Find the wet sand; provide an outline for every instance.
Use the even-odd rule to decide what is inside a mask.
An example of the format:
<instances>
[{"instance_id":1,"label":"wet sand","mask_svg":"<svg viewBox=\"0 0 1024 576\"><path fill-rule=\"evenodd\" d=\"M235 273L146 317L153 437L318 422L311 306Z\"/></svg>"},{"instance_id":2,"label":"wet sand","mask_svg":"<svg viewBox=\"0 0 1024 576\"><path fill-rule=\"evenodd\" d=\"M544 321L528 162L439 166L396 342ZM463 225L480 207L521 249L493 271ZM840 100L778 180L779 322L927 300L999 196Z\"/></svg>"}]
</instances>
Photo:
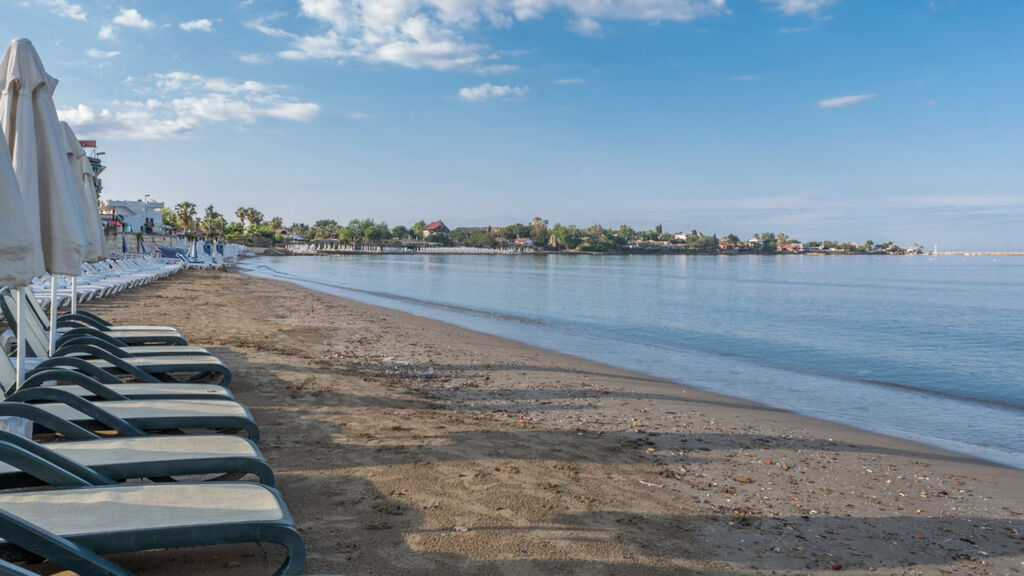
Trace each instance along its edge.
<instances>
[{"instance_id":1,"label":"wet sand","mask_svg":"<svg viewBox=\"0 0 1024 576\"><path fill-rule=\"evenodd\" d=\"M358 575L419 574L539 575L544 574L822 574L837 571L888 574L1024 574L1024 473L932 448L693 389L406 314L235 273L191 271L86 307L118 323L176 325L193 343L209 347L233 369L235 396L251 408L264 434L263 449L309 549L307 572ZM252 545L128 556L117 558L141 574L269 574L277 551Z\"/></svg>"}]
</instances>

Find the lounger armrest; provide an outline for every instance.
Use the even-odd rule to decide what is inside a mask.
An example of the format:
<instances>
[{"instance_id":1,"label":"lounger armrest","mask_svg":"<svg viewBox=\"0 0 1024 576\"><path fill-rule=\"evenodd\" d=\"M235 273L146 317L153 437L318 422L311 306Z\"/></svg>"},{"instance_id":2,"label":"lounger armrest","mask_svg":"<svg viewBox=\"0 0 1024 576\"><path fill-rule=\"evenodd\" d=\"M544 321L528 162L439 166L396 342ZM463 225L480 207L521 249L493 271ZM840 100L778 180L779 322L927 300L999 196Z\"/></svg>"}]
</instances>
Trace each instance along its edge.
<instances>
[{"instance_id":1,"label":"lounger armrest","mask_svg":"<svg viewBox=\"0 0 1024 576\"><path fill-rule=\"evenodd\" d=\"M90 319L73 317L70 315L65 314L58 317L56 323L56 327L62 328L91 327L103 331L109 330L109 327L101 325Z\"/></svg>"},{"instance_id":2,"label":"lounger armrest","mask_svg":"<svg viewBox=\"0 0 1024 576\"><path fill-rule=\"evenodd\" d=\"M81 487L92 486L90 482L50 461L19 446L0 439L0 460L26 474L54 487Z\"/></svg>"},{"instance_id":3,"label":"lounger armrest","mask_svg":"<svg viewBox=\"0 0 1024 576\"><path fill-rule=\"evenodd\" d=\"M62 353L66 348L85 345L97 347L105 350L121 358L133 357L134 355L102 339L91 336L84 336L80 335L69 338L61 338L55 353ZM76 350L68 350L67 353L71 353L76 352Z\"/></svg>"},{"instance_id":4,"label":"lounger armrest","mask_svg":"<svg viewBox=\"0 0 1024 576\"><path fill-rule=\"evenodd\" d=\"M0 444L5 443L12 445L70 473L76 477L87 482L91 485L114 485L115 481L100 474L91 468L83 465L56 452L44 445L18 435L5 431L0 431ZM49 481L33 473L32 475L49 483Z\"/></svg>"},{"instance_id":5,"label":"lounger armrest","mask_svg":"<svg viewBox=\"0 0 1024 576\"><path fill-rule=\"evenodd\" d=\"M89 348L89 354L97 359L106 361L115 367L125 372L141 382L148 382L152 383L159 382L153 375L106 351L99 348ZM43 364L57 359L52 357L51 359L42 363Z\"/></svg>"},{"instance_id":6,"label":"lounger armrest","mask_svg":"<svg viewBox=\"0 0 1024 576\"><path fill-rule=\"evenodd\" d=\"M60 334L58 338L58 343L66 338L72 338L80 336L92 336L105 341L115 346L126 346L125 342L111 336L100 330L93 328L78 327L69 330Z\"/></svg>"},{"instance_id":7,"label":"lounger armrest","mask_svg":"<svg viewBox=\"0 0 1024 576\"><path fill-rule=\"evenodd\" d=\"M98 435L75 424L30 404L19 402L0 402L0 416L5 416L23 418L63 436L69 440L90 440L101 439Z\"/></svg>"},{"instance_id":8,"label":"lounger armrest","mask_svg":"<svg viewBox=\"0 0 1024 576\"><path fill-rule=\"evenodd\" d=\"M35 373L45 370L60 369L62 368L76 371L89 376L99 382L107 384L116 384L124 382L119 377L91 363L85 358L74 356L65 356L61 355L45 360L33 368L28 375L31 376Z\"/></svg>"},{"instance_id":9,"label":"lounger armrest","mask_svg":"<svg viewBox=\"0 0 1024 576\"><path fill-rule=\"evenodd\" d=\"M82 413L122 435L129 436L143 436L147 434L137 427L89 401L57 387L34 387L19 391L8 397L7 402L13 401L20 402L47 402L64 404Z\"/></svg>"},{"instance_id":10,"label":"lounger armrest","mask_svg":"<svg viewBox=\"0 0 1024 576\"><path fill-rule=\"evenodd\" d=\"M34 370L32 376L28 377L18 391L40 388L45 382L54 381L65 382L77 385L87 390L93 394L105 400L124 400L129 399L101 383L83 374L69 370L60 369ZM17 393L8 397L14 399Z\"/></svg>"},{"instance_id":11,"label":"lounger armrest","mask_svg":"<svg viewBox=\"0 0 1024 576\"><path fill-rule=\"evenodd\" d=\"M110 322L95 314L85 310L79 310L75 313L70 313L62 314L59 318L68 318L79 319L83 321L91 323L99 327L106 328L112 328L113 326Z\"/></svg>"},{"instance_id":12,"label":"lounger armrest","mask_svg":"<svg viewBox=\"0 0 1024 576\"><path fill-rule=\"evenodd\" d=\"M130 572L87 549L42 528L0 509L0 535L4 540L76 573L97 576L133 576Z\"/></svg>"},{"instance_id":13,"label":"lounger armrest","mask_svg":"<svg viewBox=\"0 0 1024 576\"><path fill-rule=\"evenodd\" d=\"M39 576L38 573L30 571L27 569L0 559L0 576Z\"/></svg>"}]
</instances>

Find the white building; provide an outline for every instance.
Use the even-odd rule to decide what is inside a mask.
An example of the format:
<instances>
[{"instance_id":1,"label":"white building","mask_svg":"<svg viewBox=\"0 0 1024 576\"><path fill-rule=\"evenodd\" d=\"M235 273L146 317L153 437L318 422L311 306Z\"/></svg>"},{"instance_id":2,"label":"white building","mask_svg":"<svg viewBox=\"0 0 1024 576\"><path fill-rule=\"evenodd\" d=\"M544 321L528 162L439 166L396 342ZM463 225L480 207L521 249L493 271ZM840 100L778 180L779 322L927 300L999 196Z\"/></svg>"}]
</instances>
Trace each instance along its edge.
<instances>
[{"instance_id":1,"label":"white building","mask_svg":"<svg viewBox=\"0 0 1024 576\"><path fill-rule=\"evenodd\" d=\"M122 223L122 232L141 232L148 219L155 233L162 231L162 222L161 211L164 207L163 202L146 201L140 200L132 201L110 200L103 203L100 214L117 220Z\"/></svg>"}]
</instances>

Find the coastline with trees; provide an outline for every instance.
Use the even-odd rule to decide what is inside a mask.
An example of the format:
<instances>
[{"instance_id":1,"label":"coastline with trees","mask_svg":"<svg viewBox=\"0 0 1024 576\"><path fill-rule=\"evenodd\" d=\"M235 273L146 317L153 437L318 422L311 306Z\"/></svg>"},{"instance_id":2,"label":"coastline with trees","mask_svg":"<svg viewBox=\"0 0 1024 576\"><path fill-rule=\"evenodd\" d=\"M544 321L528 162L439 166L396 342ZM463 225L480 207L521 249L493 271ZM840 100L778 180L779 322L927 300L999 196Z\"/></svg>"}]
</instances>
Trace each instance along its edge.
<instances>
[{"instance_id":1,"label":"coastline with trees","mask_svg":"<svg viewBox=\"0 0 1024 576\"><path fill-rule=\"evenodd\" d=\"M501 226L464 227L449 229L440 221L428 224L424 219L409 225L392 226L372 219L353 219L344 225L333 219L321 219L312 224L296 223L286 226L280 217L266 218L262 211L252 207L238 207L233 214L236 220L230 221L211 204L199 215L195 203L185 201L162 211L162 223L171 233L193 237L216 237L254 247L288 250L289 245L308 244L332 247L324 250L299 250L306 253L329 252L364 252L387 253L416 251L428 248L454 248L517 252L549 252L599 254L668 253L697 254L925 254L921 246L902 247L891 241L878 243L870 239L860 243L846 241L826 240L801 241L781 232L761 232L744 239L732 232L723 236L696 231L667 232L660 224L649 230L638 230L626 225L611 229L598 224L585 227L557 223L550 225L548 220L537 216L527 223L517 223ZM443 232L429 229L438 225Z\"/></svg>"}]
</instances>

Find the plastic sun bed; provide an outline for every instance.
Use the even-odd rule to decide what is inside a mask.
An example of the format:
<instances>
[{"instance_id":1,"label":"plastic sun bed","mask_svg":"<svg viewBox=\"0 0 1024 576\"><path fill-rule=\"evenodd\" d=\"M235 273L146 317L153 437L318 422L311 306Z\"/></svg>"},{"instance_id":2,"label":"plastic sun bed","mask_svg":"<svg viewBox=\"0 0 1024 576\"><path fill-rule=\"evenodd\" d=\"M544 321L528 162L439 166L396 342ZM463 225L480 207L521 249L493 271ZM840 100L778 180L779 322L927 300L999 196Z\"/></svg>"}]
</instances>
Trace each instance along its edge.
<instances>
[{"instance_id":1,"label":"plastic sun bed","mask_svg":"<svg viewBox=\"0 0 1024 576\"><path fill-rule=\"evenodd\" d=\"M118 338L109 331L105 331L90 327L78 327L69 330L59 335L57 342L58 347L77 342L95 343L101 341L125 354L132 356L195 355L210 355L209 351L203 347L186 345L180 343L159 345L132 344ZM16 298L9 288L0 289L0 308L12 329L17 329L17 320L13 311L16 305ZM48 336L47 332L48 320L47 315L43 313L41 321L39 314L33 314L37 322L27 322L27 324L39 324L40 339L48 342ZM33 301L30 297L25 299L29 309L33 309ZM25 320L31 320L33 316L27 316Z\"/></svg>"},{"instance_id":2,"label":"plastic sun bed","mask_svg":"<svg viewBox=\"0 0 1024 576\"><path fill-rule=\"evenodd\" d=\"M47 368L32 367L32 362L27 363L26 377L19 390L28 390L38 387L57 385L61 389L77 396L92 400L199 399L214 399L233 400L233 394L226 387L214 384L165 382L159 381L151 376L138 382L124 382L117 376L80 358L58 358L53 359L56 363ZM8 358L9 362L0 364L0 387L11 398L17 377L12 358Z\"/></svg>"},{"instance_id":3,"label":"plastic sun bed","mask_svg":"<svg viewBox=\"0 0 1024 576\"><path fill-rule=\"evenodd\" d=\"M97 555L169 548L219 545L249 542L265 542L279 544L287 549L288 557L274 575L289 576L300 574L305 562L304 545L280 494L272 488L252 483L207 483L137 484L109 486L86 486L0 495L0 546L14 545L81 574L91 576L130 576L130 572Z\"/></svg>"},{"instance_id":4,"label":"plastic sun bed","mask_svg":"<svg viewBox=\"0 0 1024 576\"><path fill-rule=\"evenodd\" d=\"M9 457L5 460L0 454L0 490L42 485L66 471L93 484L111 484L118 481L149 478L168 479L187 476L212 475L211 482L254 475L263 484L274 486L274 476L256 445L248 439L226 435L163 435L128 437L104 439L72 423L47 416L46 412L30 405L0 403L0 412L39 421L40 425L64 436L64 441L42 443L0 430L0 444L6 443L18 449L8 447Z\"/></svg>"},{"instance_id":5,"label":"plastic sun bed","mask_svg":"<svg viewBox=\"0 0 1024 576\"><path fill-rule=\"evenodd\" d=\"M150 380L151 375L166 381L184 381L193 382L202 380L228 386L231 380L231 371L220 359L208 354L153 356L137 357L94 336L88 340L80 339L61 343L53 358L37 361L38 369L54 366L67 366L67 362L62 358L86 356L85 361L99 368L121 375L126 375L142 381ZM48 342L37 320L30 314L25 317L20 327L15 325L9 307L5 303L4 312L12 326L25 329L27 352L34 356L43 357L47 350Z\"/></svg>"},{"instance_id":6,"label":"plastic sun bed","mask_svg":"<svg viewBox=\"0 0 1024 576\"><path fill-rule=\"evenodd\" d=\"M103 330L92 327L78 326L80 327L58 328L58 339L81 334L87 334L100 333L108 335L128 345L161 344L187 345L187 342L182 334L174 328L173 332L162 330L121 330L114 328ZM14 312L17 303L16 298L10 290L5 287L0 292L0 303L3 307L3 311L12 330L18 331L17 322ZM34 317L39 320L36 311L41 309L33 298L25 298L28 310L25 320L30 320ZM42 324L45 330L46 324Z\"/></svg>"},{"instance_id":7,"label":"plastic sun bed","mask_svg":"<svg viewBox=\"0 0 1024 576\"><path fill-rule=\"evenodd\" d=\"M145 400L123 399L91 401L55 386L43 386L19 390L3 401L29 403L53 415L83 427L114 431L127 436L143 436L148 431L165 430L200 429L216 431L245 431L251 440L258 443L260 432L249 410L243 405L232 400L214 399L157 399Z\"/></svg>"}]
</instances>

